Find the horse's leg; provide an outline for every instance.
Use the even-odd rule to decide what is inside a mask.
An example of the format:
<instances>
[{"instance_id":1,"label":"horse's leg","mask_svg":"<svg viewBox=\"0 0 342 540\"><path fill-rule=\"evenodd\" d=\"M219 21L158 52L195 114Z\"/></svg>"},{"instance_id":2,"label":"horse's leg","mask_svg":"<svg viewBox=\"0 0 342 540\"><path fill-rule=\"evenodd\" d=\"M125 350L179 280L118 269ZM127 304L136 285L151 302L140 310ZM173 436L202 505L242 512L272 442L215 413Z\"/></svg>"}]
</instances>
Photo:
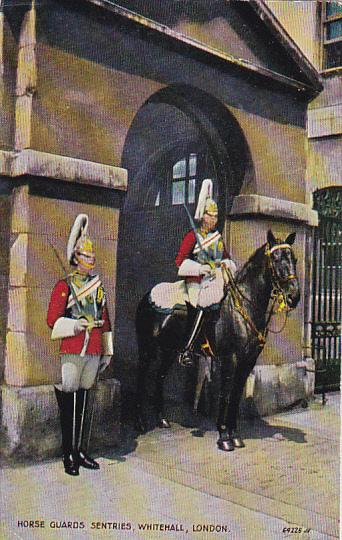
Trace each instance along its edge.
<instances>
[{"instance_id":1,"label":"horse's leg","mask_svg":"<svg viewBox=\"0 0 342 540\"><path fill-rule=\"evenodd\" d=\"M231 354L231 355L221 359L221 386L219 398L219 412L217 422L217 426L219 433L219 438L217 442L219 448L224 451L233 451L235 447L233 441L229 435L226 421L228 404L229 402L230 389L232 381L232 371L235 372L235 366L236 360L235 355Z\"/></svg>"},{"instance_id":2,"label":"horse's leg","mask_svg":"<svg viewBox=\"0 0 342 540\"><path fill-rule=\"evenodd\" d=\"M229 442L228 446L230 447L232 442L234 447L241 448L245 446L243 441L237 429L237 419L239 410L239 406L244 387L248 377L255 364L257 356L248 359L248 363L246 363L246 355L239 353L241 354L237 354L237 362L236 362L230 391L226 398L225 405L223 409L223 414L220 418L219 430L220 434L220 439L222 439L222 432L224 427L224 436ZM222 448L221 449L226 450L226 448Z\"/></svg>"},{"instance_id":3,"label":"horse's leg","mask_svg":"<svg viewBox=\"0 0 342 540\"><path fill-rule=\"evenodd\" d=\"M157 425L161 427L171 427L164 413L164 382L169 366L169 357L162 349L155 339L149 343L139 349L139 360L138 379L136 397L136 427L140 432L145 433L150 428L155 426L155 422L157 419ZM151 412L154 418L151 418Z\"/></svg>"},{"instance_id":4,"label":"horse's leg","mask_svg":"<svg viewBox=\"0 0 342 540\"><path fill-rule=\"evenodd\" d=\"M144 433L155 426L156 417L159 425L163 409L163 385L167 369L167 360L156 338L152 337L148 340L141 340L138 342L139 352L139 360L136 396L136 427L140 432Z\"/></svg>"},{"instance_id":5,"label":"horse's leg","mask_svg":"<svg viewBox=\"0 0 342 540\"><path fill-rule=\"evenodd\" d=\"M159 359L159 368L156 375L156 382L154 400L154 405L157 416L158 426L162 428L170 428L171 426L169 421L165 413L164 404L164 383L168 372L172 362L172 351L158 347L157 351L157 355Z\"/></svg>"},{"instance_id":6,"label":"horse's leg","mask_svg":"<svg viewBox=\"0 0 342 540\"><path fill-rule=\"evenodd\" d=\"M135 426L139 432L144 433L148 430L147 426L148 422L144 412L144 407L147 395L148 395L146 385L147 372L148 372L150 360L150 354L146 346L139 346L139 356L138 373L136 391L136 403Z\"/></svg>"}]
</instances>

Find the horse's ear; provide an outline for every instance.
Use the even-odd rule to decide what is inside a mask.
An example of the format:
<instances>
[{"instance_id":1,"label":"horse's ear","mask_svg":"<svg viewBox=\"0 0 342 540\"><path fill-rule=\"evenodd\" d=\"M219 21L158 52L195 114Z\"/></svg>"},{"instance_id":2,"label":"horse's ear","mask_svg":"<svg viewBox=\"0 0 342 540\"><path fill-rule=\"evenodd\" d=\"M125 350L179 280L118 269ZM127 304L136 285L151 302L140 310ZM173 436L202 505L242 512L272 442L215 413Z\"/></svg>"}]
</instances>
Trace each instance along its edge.
<instances>
[{"instance_id":1,"label":"horse's ear","mask_svg":"<svg viewBox=\"0 0 342 540\"><path fill-rule=\"evenodd\" d=\"M276 243L276 239L271 230L270 228L267 233L267 240L270 247L270 248L274 246Z\"/></svg>"},{"instance_id":2,"label":"horse's ear","mask_svg":"<svg viewBox=\"0 0 342 540\"><path fill-rule=\"evenodd\" d=\"M296 232L291 233L286 239L285 242L286 243L290 245L293 245L294 242L296 237Z\"/></svg>"}]
</instances>

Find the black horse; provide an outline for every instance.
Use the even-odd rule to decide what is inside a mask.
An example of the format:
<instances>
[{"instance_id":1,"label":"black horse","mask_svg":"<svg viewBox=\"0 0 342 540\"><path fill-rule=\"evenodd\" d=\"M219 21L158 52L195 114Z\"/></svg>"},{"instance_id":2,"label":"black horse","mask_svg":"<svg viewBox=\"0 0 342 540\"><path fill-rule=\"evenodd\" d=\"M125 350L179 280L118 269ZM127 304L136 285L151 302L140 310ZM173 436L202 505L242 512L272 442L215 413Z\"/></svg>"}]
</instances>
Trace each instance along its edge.
<instances>
[{"instance_id":1,"label":"black horse","mask_svg":"<svg viewBox=\"0 0 342 540\"><path fill-rule=\"evenodd\" d=\"M297 306L300 298L300 291L296 271L296 259L291 247L295 239L295 233L290 234L285 241L275 238L272 231L268 231L267 242L254 253L234 278L227 272L225 292L216 326L216 346L217 354L221 359L221 387L217 425L219 436L217 444L221 450L229 451L245 446L237 430L237 420L239 405L244 386L265 344L268 324L276 305L281 309L292 310ZM149 301L149 293L143 297L138 306L136 316L136 326L139 354L139 369L137 399L137 423L144 432L145 422L143 411L146 400L152 403L160 427L171 427L164 413L163 383L176 354L183 346L186 327L186 311L175 309L172 314L163 314L156 311Z\"/></svg>"}]
</instances>

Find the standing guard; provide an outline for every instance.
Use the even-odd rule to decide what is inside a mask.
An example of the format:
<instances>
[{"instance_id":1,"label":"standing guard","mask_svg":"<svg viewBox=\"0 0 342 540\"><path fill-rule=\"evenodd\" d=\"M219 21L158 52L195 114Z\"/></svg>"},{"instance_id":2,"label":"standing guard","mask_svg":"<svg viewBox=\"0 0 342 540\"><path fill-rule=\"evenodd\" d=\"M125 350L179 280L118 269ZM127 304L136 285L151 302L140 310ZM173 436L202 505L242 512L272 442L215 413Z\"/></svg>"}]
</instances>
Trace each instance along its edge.
<instances>
[{"instance_id":1,"label":"standing guard","mask_svg":"<svg viewBox=\"0 0 342 540\"><path fill-rule=\"evenodd\" d=\"M89 220L87 214L78 214L70 233L67 248L67 258L70 265L75 267L74 271L58 282L53 289L48 310L47 323L52 330L51 339L61 339L60 355L62 376L62 384L54 386L60 412L64 466L66 474L78 476L80 466L90 469L99 469L99 464L86 453L87 449L84 438L88 398L88 390L92 387L98 376L110 363L113 353L112 335L106 301L106 295L99 276L93 273L95 266L95 254L92 241L87 234Z\"/></svg>"},{"instance_id":2,"label":"standing guard","mask_svg":"<svg viewBox=\"0 0 342 540\"><path fill-rule=\"evenodd\" d=\"M198 338L202 335L201 344L207 354L215 356L215 327L221 301L224 295L224 283L221 268L222 263L234 274L236 270L235 264L231 259L220 233L216 228L218 217L218 210L216 202L212 198L213 185L211 179L206 179L202 183L195 215L195 219L201 223L197 228L189 214L192 230L187 233L182 242L176 260L178 268L178 276L185 278L189 302L187 306L188 311L186 343L184 349L178 354L178 360L181 365L188 367L193 365L193 349Z\"/></svg>"}]
</instances>

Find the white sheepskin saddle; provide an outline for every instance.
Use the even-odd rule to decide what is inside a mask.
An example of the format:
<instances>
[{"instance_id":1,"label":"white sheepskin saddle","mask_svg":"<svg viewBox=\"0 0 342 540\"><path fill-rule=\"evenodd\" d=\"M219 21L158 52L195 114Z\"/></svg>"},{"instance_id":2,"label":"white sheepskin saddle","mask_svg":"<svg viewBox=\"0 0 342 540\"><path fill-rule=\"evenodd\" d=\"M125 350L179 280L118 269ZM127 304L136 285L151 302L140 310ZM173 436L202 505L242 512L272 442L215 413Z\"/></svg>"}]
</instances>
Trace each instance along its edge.
<instances>
[{"instance_id":1,"label":"white sheepskin saddle","mask_svg":"<svg viewBox=\"0 0 342 540\"><path fill-rule=\"evenodd\" d=\"M182 309L186 309L186 302L189 302L189 298L185 281L183 280L170 283L164 282L156 285L150 292L150 302L155 309L163 313L172 313L174 309L178 308Z\"/></svg>"},{"instance_id":2,"label":"white sheepskin saddle","mask_svg":"<svg viewBox=\"0 0 342 540\"><path fill-rule=\"evenodd\" d=\"M175 309L186 308L186 301L195 307L206 309L218 309L224 296L224 279L220 269L216 269L215 276L211 276L205 277L200 284L196 282L191 282L187 284L184 280L171 283L164 282L157 285L151 290L149 301L156 310L165 313L171 313Z\"/></svg>"}]
</instances>

